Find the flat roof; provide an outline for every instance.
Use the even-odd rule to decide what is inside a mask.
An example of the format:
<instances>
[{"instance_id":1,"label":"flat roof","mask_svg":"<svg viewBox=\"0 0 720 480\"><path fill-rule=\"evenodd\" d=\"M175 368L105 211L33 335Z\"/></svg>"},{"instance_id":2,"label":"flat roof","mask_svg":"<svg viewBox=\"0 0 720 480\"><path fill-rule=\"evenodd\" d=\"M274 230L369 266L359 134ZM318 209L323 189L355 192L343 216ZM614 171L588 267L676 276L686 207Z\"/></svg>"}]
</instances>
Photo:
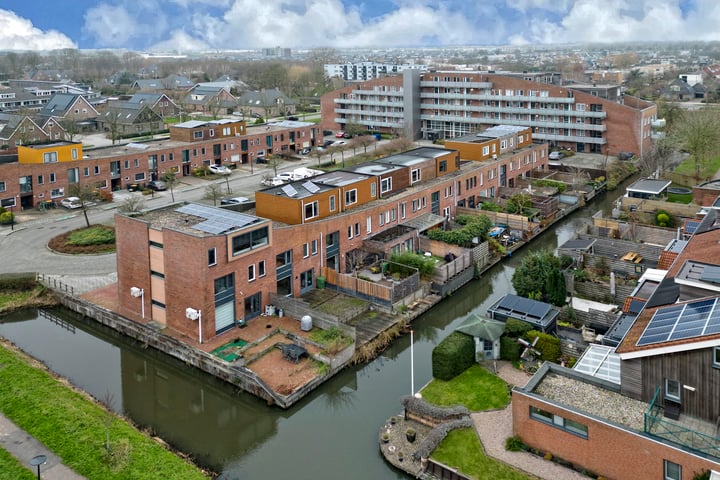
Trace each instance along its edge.
<instances>
[{"instance_id":1,"label":"flat roof","mask_svg":"<svg viewBox=\"0 0 720 480\"><path fill-rule=\"evenodd\" d=\"M148 222L153 229L172 228L196 235L205 236L223 235L254 225L269 224L269 220L256 216L215 207L192 203L185 203L181 205L173 205L143 212L139 218Z\"/></svg>"},{"instance_id":2,"label":"flat roof","mask_svg":"<svg viewBox=\"0 0 720 480\"><path fill-rule=\"evenodd\" d=\"M668 187L672 184L672 181L666 180L640 179L625 189L629 192L631 191L635 192L653 194L658 195L664 191Z\"/></svg>"},{"instance_id":3,"label":"flat roof","mask_svg":"<svg viewBox=\"0 0 720 480\"><path fill-rule=\"evenodd\" d=\"M566 242L562 245L557 248L561 249L582 250L586 251L593 246L597 239L591 238L586 239L573 239Z\"/></svg>"},{"instance_id":4,"label":"flat roof","mask_svg":"<svg viewBox=\"0 0 720 480\"><path fill-rule=\"evenodd\" d=\"M492 316L496 313L545 327L549 325L552 321L560 312L552 308L551 304L530 299L513 294L506 294L486 310Z\"/></svg>"},{"instance_id":5,"label":"flat roof","mask_svg":"<svg viewBox=\"0 0 720 480\"><path fill-rule=\"evenodd\" d=\"M38 150L56 147L71 145L79 145L77 146L83 145L79 142L75 142L61 141L57 142L42 144L20 145L27 148L38 149Z\"/></svg>"},{"instance_id":6,"label":"flat roof","mask_svg":"<svg viewBox=\"0 0 720 480\"><path fill-rule=\"evenodd\" d=\"M393 165L393 164L376 161L371 161L344 168L343 170L350 171L364 175L377 176L403 169L404 165Z\"/></svg>"},{"instance_id":7,"label":"flat roof","mask_svg":"<svg viewBox=\"0 0 720 480\"><path fill-rule=\"evenodd\" d=\"M456 152L454 149L450 149L431 147L420 147L415 149L382 158L374 161L376 163L405 166L410 166L451 153Z\"/></svg>"}]
</instances>

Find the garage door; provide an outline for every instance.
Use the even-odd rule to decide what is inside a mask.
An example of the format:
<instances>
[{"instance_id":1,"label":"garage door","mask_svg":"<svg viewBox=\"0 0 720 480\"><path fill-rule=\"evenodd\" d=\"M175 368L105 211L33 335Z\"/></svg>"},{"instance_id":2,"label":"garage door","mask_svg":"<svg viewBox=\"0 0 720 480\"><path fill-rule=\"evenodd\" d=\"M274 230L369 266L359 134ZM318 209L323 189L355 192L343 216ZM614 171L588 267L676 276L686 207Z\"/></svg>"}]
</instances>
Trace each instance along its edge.
<instances>
[{"instance_id":1,"label":"garage door","mask_svg":"<svg viewBox=\"0 0 720 480\"><path fill-rule=\"evenodd\" d=\"M234 326L235 313L234 315L234 302L230 301L232 302L227 302L221 305L216 305L215 314L216 334L226 330Z\"/></svg>"}]
</instances>

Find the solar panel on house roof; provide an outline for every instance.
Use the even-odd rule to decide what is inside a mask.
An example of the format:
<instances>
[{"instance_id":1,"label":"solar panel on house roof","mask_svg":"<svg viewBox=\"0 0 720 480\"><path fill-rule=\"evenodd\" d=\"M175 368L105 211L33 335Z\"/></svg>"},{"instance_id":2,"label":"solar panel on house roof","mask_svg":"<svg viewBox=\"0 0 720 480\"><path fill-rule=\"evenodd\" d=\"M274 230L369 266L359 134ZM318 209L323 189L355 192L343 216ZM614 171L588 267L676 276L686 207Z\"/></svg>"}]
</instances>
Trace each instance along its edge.
<instances>
[{"instance_id":1,"label":"solar panel on house roof","mask_svg":"<svg viewBox=\"0 0 720 480\"><path fill-rule=\"evenodd\" d=\"M312 193L317 193L320 189L318 186L311 181L307 181L302 184L303 187L307 190Z\"/></svg>"},{"instance_id":2,"label":"solar panel on house roof","mask_svg":"<svg viewBox=\"0 0 720 480\"><path fill-rule=\"evenodd\" d=\"M701 222L700 220L688 220L685 225L685 233L688 234L694 234Z\"/></svg>"},{"instance_id":3,"label":"solar panel on house roof","mask_svg":"<svg viewBox=\"0 0 720 480\"><path fill-rule=\"evenodd\" d=\"M720 307L718 299L709 299L658 309L651 319L637 343L638 346L649 345L669 341L678 340L720 333Z\"/></svg>"},{"instance_id":4,"label":"solar panel on house roof","mask_svg":"<svg viewBox=\"0 0 720 480\"><path fill-rule=\"evenodd\" d=\"M281 189L288 197L292 197L296 195L298 193L296 189L291 185L285 185L281 187Z\"/></svg>"},{"instance_id":5,"label":"solar panel on house roof","mask_svg":"<svg viewBox=\"0 0 720 480\"><path fill-rule=\"evenodd\" d=\"M705 265L700 279L703 281L715 283L720 283L720 267L712 265Z\"/></svg>"}]
</instances>

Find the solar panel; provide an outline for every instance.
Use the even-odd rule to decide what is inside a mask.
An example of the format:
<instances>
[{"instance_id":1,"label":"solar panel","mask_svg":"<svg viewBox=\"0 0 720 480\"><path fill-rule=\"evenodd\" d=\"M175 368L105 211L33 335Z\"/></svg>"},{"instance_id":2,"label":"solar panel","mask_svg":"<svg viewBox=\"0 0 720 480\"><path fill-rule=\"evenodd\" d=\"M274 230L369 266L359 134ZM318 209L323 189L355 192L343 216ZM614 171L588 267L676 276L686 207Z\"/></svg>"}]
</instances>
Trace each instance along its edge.
<instances>
[{"instance_id":1,"label":"solar panel","mask_svg":"<svg viewBox=\"0 0 720 480\"><path fill-rule=\"evenodd\" d=\"M296 195L298 193L296 189L291 185L285 185L281 187L281 189L288 197L292 197Z\"/></svg>"},{"instance_id":2,"label":"solar panel","mask_svg":"<svg viewBox=\"0 0 720 480\"><path fill-rule=\"evenodd\" d=\"M685 226L685 233L688 234L694 234L701 222L702 221L696 220L688 220Z\"/></svg>"},{"instance_id":3,"label":"solar panel","mask_svg":"<svg viewBox=\"0 0 720 480\"><path fill-rule=\"evenodd\" d=\"M701 275L701 280L703 281L715 283L720 283L720 267L711 265L705 265L705 266Z\"/></svg>"},{"instance_id":4,"label":"solar panel","mask_svg":"<svg viewBox=\"0 0 720 480\"><path fill-rule=\"evenodd\" d=\"M670 341L685 339L720 333L720 307L718 299L709 299L658 309L651 319L637 343L638 346L648 345Z\"/></svg>"},{"instance_id":5,"label":"solar panel","mask_svg":"<svg viewBox=\"0 0 720 480\"><path fill-rule=\"evenodd\" d=\"M311 181L307 181L302 184L303 187L307 190L312 193L316 193L321 189Z\"/></svg>"}]
</instances>

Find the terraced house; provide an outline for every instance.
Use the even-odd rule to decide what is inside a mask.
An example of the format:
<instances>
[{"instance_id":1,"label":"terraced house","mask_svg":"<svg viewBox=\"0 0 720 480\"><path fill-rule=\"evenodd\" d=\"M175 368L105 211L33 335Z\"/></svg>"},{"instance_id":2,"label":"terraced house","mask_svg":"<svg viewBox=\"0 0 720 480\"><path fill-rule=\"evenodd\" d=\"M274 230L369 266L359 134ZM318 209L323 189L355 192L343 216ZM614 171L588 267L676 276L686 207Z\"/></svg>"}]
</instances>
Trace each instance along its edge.
<instances>
[{"instance_id":1,"label":"terraced house","mask_svg":"<svg viewBox=\"0 0 720 480\"><path fill-rule=\"evenodd\" d=\"M256 208L240 212L194 204L177 205L152 211L142 216L117 216L118 248L118 291L123 316L140 321L144 311L146 321L153 320L193 337L199 324L184 317L187 306L203 311L202 338L209 339L250 322L261 315L273 295L297 297L316 287L318 277L353 272L359 262L356 252L370 250L390 253L419 250L421 234L454 218L457 205L473 206L499 186L501 181L516 180L547 168L547 144L533 144L530 130L522 127L499 127L468 139L463 151L474 152L473 146L509 145L512 138L514 149L498 150L495 156L485 159L463 158L459 149L422 147L381 159L256 192ZM131 296L133 287L144 291L142 300ZM390 299L376 299L379 303L390 306ZM489 172L507 171L504 177Z\"/></svg>"}]
</instances>

